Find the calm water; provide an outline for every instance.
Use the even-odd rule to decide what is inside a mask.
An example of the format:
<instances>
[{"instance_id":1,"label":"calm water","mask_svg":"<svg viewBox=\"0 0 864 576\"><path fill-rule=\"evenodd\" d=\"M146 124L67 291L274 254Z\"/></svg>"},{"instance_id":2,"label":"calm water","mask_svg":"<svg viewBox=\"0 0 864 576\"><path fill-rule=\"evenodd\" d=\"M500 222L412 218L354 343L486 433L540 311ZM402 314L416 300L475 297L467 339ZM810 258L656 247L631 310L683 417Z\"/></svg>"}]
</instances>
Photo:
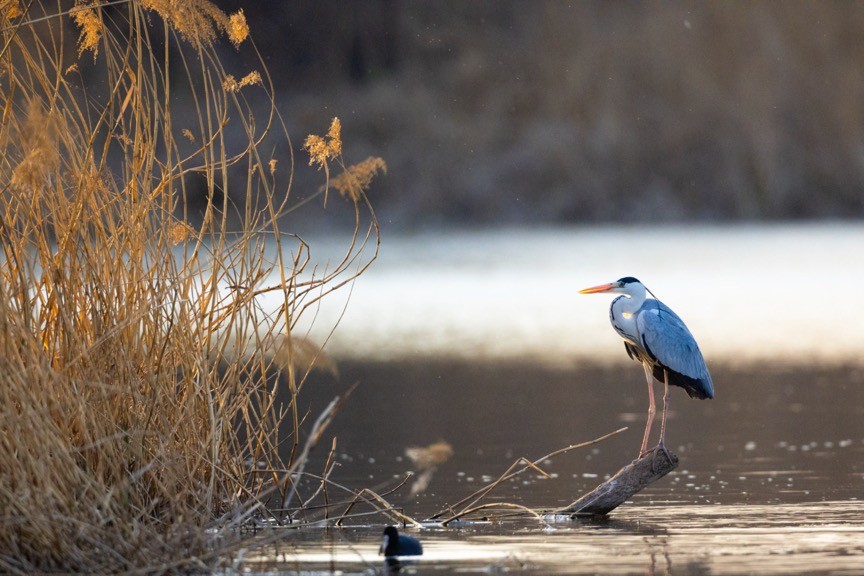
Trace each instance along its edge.
<instances>
[{"instance_id":1,"label":"calm water","mask_svg":"<svg viewBox=\"0 0 864 576\"><path fill-rule=\"evenodd\" d=\"M785 573L807 571L821 573L864 573L864 369L853 367L713 367L717 398L711 401L690 400L681 390L674 389L667 441L680 458L679 468L620 507L605 521L508 521L451 528L429 527L413 531L426 543L427 553L411 570L423 574L444 570L478 574L489 570L526 571L537 573ZM444 440L453 445L454 456L438 468L427 490L412 499L405 487L387 500L421 520L495 479L521 455L533 460L557 449L627 426L631 429L602 443L555 457L541 466L552 478L529 472L502 485L488 498L544 509L568 504L629 462L639 448L648 396L638 365L552 369L518 363L477 364L453 361L414 361L376 364L343 363L340 378L318 377L306 383L313 413L349 382L361 382L330 430L337 438L337 468L331 479L352 488L371 487L384 492L414 467L404 454L404 448ZM295 569L356 573L381 568L375 554L384 520L379 516L355 518L351 529L286 530L278 546L264 552L256 569L290 572ZM325 453L315 454L310 470L322 469Z\"/></svg>"},{"instance_id":2,"label":"calm water","mask_svg":"<svg viewBox=\"0 0 864 576\"><path fill-rule=\"evenodd\" d=\"M430 528L409 531L424 542L424 556L403 567L401 574L489 574L512 573L549 574L778 574L862 574L864 527L861 522L862 506L854 503L834 503L800 505L706 507L702 506L668 506L634 507L606 520L569 522L486 524L444 529ZM377 554L378 528L307 531L286 536L282 542L269 548L268 555L249 562L249 570L260 573L344 574L390 574Z\"/></svg>"},{"instance_id":3,"label":"calm water","mask_svg":"<svg viewBox=\"0 0 864 576\"><path fill-rule=\"evenodd\" d=\"M646 421L647 392L641 368L634 362L606 368L551 369L521 364L475 364L451 361L374 364L343 364L340 379L311 380L304 392L322 399L309 405L313 413L346 382L361 382L331 428L340 448L341 465L337 474L349 483L383 484L411 468L403 449L443 440L453 444L455 455L442 465L427 493L405 504L419 517L429 515L457 494L478 488L485 477L496 477L520 455L534 460L557 449L600 436L626 425L629 430L594 446L554 458L547 471L559 475L554 481L530 476L510 485L500 496L537 508L566 504L635 457ZM634 500L641 504L771 504L864 498L864 368L760 367L745 368L713 367L716 395L715 400L693 400L677 387L672 390L667 442L681 459L678 471Z\"/></svg>"},{"instance_id":4,"label":"calm water","mask_svg":"<svg viewBox=\"0 0 864 576\"><path fill-rule=\"evenodd\" d=\"M453 446L453 458L439 466L425 492L411 498L406 486L387 499L420 520L494 480L521 455L533 460L557 449L628 426L628 430L597 445L560 455L542 464L550 479L531 471L498 487L487 499L546 509L568 504L636 457L644 425L648 397L640 367L630 362L607 320L609 298L575 295L578 288L635 274L685 319L700 342L713 376L717 397L710 401L691 400L679 389L673 390L667 443L681 460L678 469L633 498L604 521L520 520L411 530L425 543L426 555L402 573L743 574L864 574L864 367L864 312L854 303L864 281L864 225L842 225L645 229L635 228L463 233L384 240L381 258L354 288L343 323L328 344L328 352L341 359L339 376L316 375L303 386L304 405L313 416L356 381L360 384L329 430L337 439L335 481L347 487L389 490L413 467L404 449L444 440ZM370 515L354 519L352 528L285 530L278 543L244 559L250 571L295 573L377 573L384 565L376 555L384 518ZM313 337L341 310L321 308ZM309 472L323 469L329 442L314 453Z\"/></svg>"},{"instance_id":5,"label":"calm water","mask_svg":"<svg viewBox=\"0 0 864 576\"><path fill-rule=\"evenodd\" d=\"M686 321L709 361L736 360L846 361L859 358L864 347L864 309L855 303L864 279L864 222L796 225L688 227L680 226L529 229L501 229L473 232L424 233L409 237L383 236L380 257L351 290L329 295L316 315L312 334L322 341L344 310L341 324L328 343L328 351L342 358L387 360L415 356L456 356L472 360L523 358L547 363L620 358L622 346L608 324L609 295L577 295L578 289L634 275ZM330 241L312 241L312 259L323 263L342 251Z\"/></svg>"}]
</instances>

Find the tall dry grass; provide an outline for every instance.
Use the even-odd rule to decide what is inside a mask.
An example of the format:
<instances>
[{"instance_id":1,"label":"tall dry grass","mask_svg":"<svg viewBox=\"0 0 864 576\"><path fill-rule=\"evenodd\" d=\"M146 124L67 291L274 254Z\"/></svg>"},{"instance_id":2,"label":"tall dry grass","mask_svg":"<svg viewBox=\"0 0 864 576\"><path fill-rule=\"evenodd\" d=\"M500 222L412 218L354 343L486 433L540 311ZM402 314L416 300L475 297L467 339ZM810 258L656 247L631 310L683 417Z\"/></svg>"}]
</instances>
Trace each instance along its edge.
<instances>
[{"instance_id":1,"label":"tall dry grass","mask_svg":"<svg viewBox=\"0 0 864 576\"><path fill-rule=\"evenodd\" d=\"M296 484L310 441L316 439L332 413L320 418L310 440L300 436L305 414L298 408L298 395L309 369L320 359L319 349L291 333L299 317L328 291L348 283L366 268L357 262L360 250L377 252L377 227L364 193L368 172L343 165L338 125L324 140L334 146L332 153L314 157L339 184L355 214L355 229L342 261L325 271L309 270L309 246L280 227L295 205L291 191L292 166L278 167L262 149L265 138L288 138L276 109L252 110L243 97L248 89L272 94L263 65L237 81L225 72L218 57L225 35L234 46L250 42L242 13L227 16L206 0L101 2L78 0L75 4L5 0L0 3L0 112L0 568L5 571L168 571L209 569L241 538L237 528L272 500L287 509L301 501ZM211 198L199 220L193 220L185 186L192 176L204 180ZM266 315L258 303L263 294L282 302L276 315ZM173 111L181 96L192 103L180 119ZM278 403L280 385L288 388L287 405ZM245 188L236 193L237 173Z\"/></svg>"}]
</instances>

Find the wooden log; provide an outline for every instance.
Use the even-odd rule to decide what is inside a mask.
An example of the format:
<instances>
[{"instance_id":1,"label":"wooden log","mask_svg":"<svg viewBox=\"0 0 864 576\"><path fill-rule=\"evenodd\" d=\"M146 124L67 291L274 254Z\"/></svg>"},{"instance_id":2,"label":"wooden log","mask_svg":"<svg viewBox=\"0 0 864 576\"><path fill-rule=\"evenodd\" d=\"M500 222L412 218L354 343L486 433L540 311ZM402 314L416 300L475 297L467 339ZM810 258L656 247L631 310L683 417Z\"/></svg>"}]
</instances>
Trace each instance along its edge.
<instances>
[{"instance_id":1,"label":"wooden log","mask_svg":"<svg viewBox=\"0 0 864 576\"><path fill-rule=\"evenodd\" d=\"M662 478L678 466L678 457L669 451L655 447L652 451L622 468L614 476L566 507L550 512L553 515L568 515L572 518L581 517L606 515L640 491L652 483Z\"/></svg>"}]
</instances>

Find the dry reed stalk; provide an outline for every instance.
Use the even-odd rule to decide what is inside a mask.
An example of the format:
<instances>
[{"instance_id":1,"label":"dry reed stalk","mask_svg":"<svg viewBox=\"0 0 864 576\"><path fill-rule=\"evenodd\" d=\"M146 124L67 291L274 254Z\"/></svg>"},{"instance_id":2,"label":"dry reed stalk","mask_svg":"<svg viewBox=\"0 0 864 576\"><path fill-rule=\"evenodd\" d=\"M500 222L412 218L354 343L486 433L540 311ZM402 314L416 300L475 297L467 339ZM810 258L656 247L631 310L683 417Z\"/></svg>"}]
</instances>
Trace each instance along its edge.
<instances>
[{"instance_id":1,"label":"dry reed stalk","mask_svg":"<svg viewBox=\"0 0 864 576\"><path fill-rule=\"evenodd\" d=\"M527 515L538 520L543 521L542 515L528 507L514 503L501 502L499 503L489 503L467 508L447 519L441 522L441 526L447 526L453 522L481 511L489 510L508 509L512 509L517 510L521 514Z\"/></svg>"},{"instance_id":2,"label":"dry reed stalk","mask_svg":"<svg viewBox=\"0 0 864 576\"><path fill-rule=\"evenodd\" d=\"M548 479L548 475L539 466L543 461L572 450L586 447L595 444L627 430L627 426L594 439L565 447L554 451L531 462L523 456L514 461L497 479L462 499L458 502L434 514L429 520L439 520L444 514L451 513L450 517L442 521L444 525L464 515L470 510L478 510L484 507L475 508L478 502L502 483L532 468ZM515 470L520 464L525 464L522 468ZM453 511L461 505L462 509L458 511Z\"/></svg>"},{"instance_id":3,"label":"dry reed stalk","mask_svg":"<svg viewBox=\"0 0 864 576\"><path fill-rule=\"evenodd\" d=\"M390 523L396 522L420 526L420 522L400 511L388 502L380 495L371 490L365 488L356 492L355 496L335 523L336 526L342 526L343 520L353 517L349 514L356 504L362 502L367 504L374 508L377 512L386 517Z\"/></svg>"},{"instance_id":4,"label":"dry reed stalk","mask_svg":"<svg viewBox=\"0 0 864 576\"><path fill-rule=\"evenodd\" d=\"M110 15L99 1L79 0L70 12L55 12L60 4L32 1L0 18L0 112L0 543L0 571L166 572L213 569L241 539L240 526L266 505L283 480L303 470L307 451L296 454L302 422L298 396L307 375L320 357L294 335L299 318L329 290L350 284L377 255L377 224L364 193L352 198L356 226L342 262L322 274L309 269L309 246L280 228L292 206L290 170L287 185L277 184L262 146L275 133L290 141L274 105L264 63L263 85L223 91L226 74L212 45L219 32L227 32L235 45L246 39L245 19L226 16L207 0L114 2ZM199 222L193 222L187 187L192 178L201 177L211 198L225 190L220 203L208 202ZM258 90L269 95L261 126L241 90ZM263 294L280 298L278 318L265 314L258 303ZM243 203L232 205L227 191L236 189L235 171L244 175ZM194 113L177 122L178 94L188 94ZM336 410L334 406L316 422L314 441L319 439ZM289 407L279 405L277 387L289 389ZM81 41L69 36L70 17L81 27ZM104 80L88 86L78 68ZM292 341L304 350L305 364L293 356ZM286 459L279 449L284 442L295 447ZM156 49L152 37L163 36L165 48ZM266 375L280 373L276 384Z\"/></svg>"},{"instance_id":5,"label":"dry reed stalk","mask_svg":"<svg viewBox=\"0 0 864 576\"><path fill-rule=\"evenodd\" d=\"M335 523L332 521L338 521L335 525L341 525L342 521L368 515L371 513L348 513L334 517L330 515L332 508L350 505L352 510L357 501L359 492L334 481L329 477L306 472L305 476L311 479L320 481L323 485L332 487L352 495L351 500L325 501L320 504L312 504L314 498L310 498L299 507L291 509L279 510L278 509L272 511L288 513L290 518L301 512L304 516L304 522L311 525L322 521L326 524ZM413 476L409 473L397 483L385 492L381 493L374 489L364 489L368 493L373 493L378 497L383 499L391 494L398 492L408 481ZM312 511L323 511L322 517L317 520L307 518ZM383 515L377 511L370 514ZM391 520L385 514L385 520Z\"/></svg>"}]
</instances>

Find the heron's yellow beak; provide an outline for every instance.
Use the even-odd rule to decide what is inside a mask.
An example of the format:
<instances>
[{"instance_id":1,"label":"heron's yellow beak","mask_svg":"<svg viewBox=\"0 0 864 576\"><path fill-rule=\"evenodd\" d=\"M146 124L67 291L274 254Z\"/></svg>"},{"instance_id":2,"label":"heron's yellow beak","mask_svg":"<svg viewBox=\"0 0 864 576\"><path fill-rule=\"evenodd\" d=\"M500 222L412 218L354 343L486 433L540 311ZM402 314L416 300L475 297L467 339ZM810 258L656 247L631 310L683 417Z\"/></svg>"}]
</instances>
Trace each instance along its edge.
<instances>
[{"instance_id":1,"label":"heron's yellow beak","mask_svg":"<svg viewBox=\"0 0 864 576\"><path fill-rule=\"evenodd\" d=\"M587 294L608 292L613 290L618 287L618 283L610 283L583 289L578 292L581 294Z\"/></svg>"}]
</instances>

